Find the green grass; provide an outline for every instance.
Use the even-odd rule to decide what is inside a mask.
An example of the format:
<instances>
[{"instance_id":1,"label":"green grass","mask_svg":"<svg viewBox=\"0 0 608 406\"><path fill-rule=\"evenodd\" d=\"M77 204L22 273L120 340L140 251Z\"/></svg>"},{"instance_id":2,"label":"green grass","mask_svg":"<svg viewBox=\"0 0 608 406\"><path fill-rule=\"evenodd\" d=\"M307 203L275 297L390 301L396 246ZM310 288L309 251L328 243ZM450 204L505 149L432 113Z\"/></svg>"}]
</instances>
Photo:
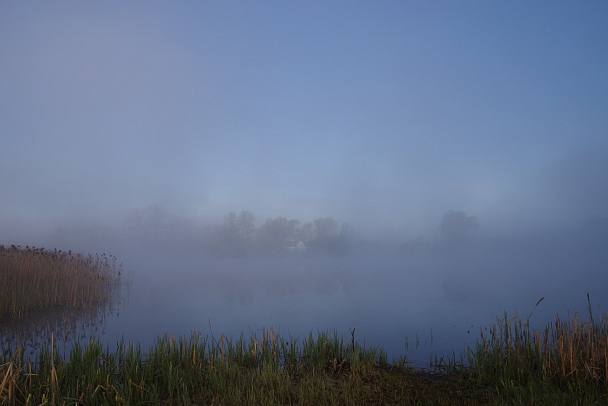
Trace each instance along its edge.
<instances>
[{"instance_id":1,"label":"green grass","mask_svg":"<svg viewBox=\"0 0 608 406\"><path fill-rule=\"evenodd\" d=\"M138 344L120 342L113 350L94 339L84 346L75 345L66 357L58 354L53 340L41 350L37 360L30 361L18 350L5 352L0 359L0 401L4 404L75 404L98 405L169 404L260 405L429 405L475 405L554 404L575 405L608 404L608 386L606 375L608 337L605 318L594 319L590 312L590 320L583 324L576 318L566 323L559 318L541 331L535 331L516 317L499 319L480 340L475 349L466 349L460 361L453 359L427 370L410 368L405 357L390 363L381 347L363 348L355 341L354 332L348 341L334 332L321 332L302 338L277 336L271 328L230 339L223 335L216 337L194 333L189 337L162 336L144 352Z\"/></svg>"},{"instance_id":2,"label":"green grass","mask_svg":"<svg viewBox=\"0 0 608 406\"><path fill-rule=\"evenodd\" d=\"M608 328L605 317L594 318L590 300L588 295L588 321L582 323L576 314L570 321L563 321L558 314L554 323L550 323L542 330L530 329L529 318L524 321L517 316L510 318L506 315L490 328L488 333L483 333L475 349L467 349L466 354L469 366L466 373L475 379L491 382L496 390L496 399L506 396L518 404L550 404L555 401L565 404L608 404Z\"/></svg>"},{"instance_id":3,"label":"green grass","mask_svg":"<svg viewBox=\"0 0 608 406\"><path fill-rule=\"evenodd\" d=\"M454 399L462 400L461 404L475 404L479 394L460 393L456 381L419 373L404 366L388 365L385 352L378 348L362 348L352 340L348 343L335 333L319 333L302 339L294 338L284 339L269 329L233 340L222 335L218 338L193 333L189 338L161 337L144 354L138 344L119 343L113 351L93 339L84 347L75 345L66 359L59 356L53 343L43 348L36 362L29 362L18 350L0 361L0 400L7 404L104 404L127 405L138 404L305 405L401 404L406 401L425 405L427 391L443 404L454 404Z\"/></svg>"}]
</instances>

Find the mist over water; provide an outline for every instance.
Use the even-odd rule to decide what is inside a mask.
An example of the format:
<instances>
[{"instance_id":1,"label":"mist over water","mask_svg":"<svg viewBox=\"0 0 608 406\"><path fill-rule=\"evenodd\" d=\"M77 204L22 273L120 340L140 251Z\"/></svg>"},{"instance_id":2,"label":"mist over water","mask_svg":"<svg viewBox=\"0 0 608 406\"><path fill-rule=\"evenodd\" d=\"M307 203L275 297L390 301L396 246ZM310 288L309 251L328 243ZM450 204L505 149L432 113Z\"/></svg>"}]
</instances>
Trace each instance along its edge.
<instances>
[{"instance_id":1,"label":"mist over water","mask_svg":"<svg viewBox=\"0 0 608 406\"><path fill-rule=\"evenodd\" d=\"M270 329L290 339L302 339L319 331L336 331L349 342L352 332L359 343L384 348L392 360L404 355L416 365L427 366L431 355L447 357L463 354L466 344L473 347L481 332L507 313L510 318L517 314L525 320L534 311L530 318L531 327L543 329L546 323L553 322L557 313L564 319L578 313L582 321L587 319L587 292L597 317L608 309L606 294L608 257L605 252L606 234L588 234L591 227L587 224L564 235L554 234L488 238L478 237L458 246L447 246L438 242L415 241L405 244L351 240L343 253L307 252L256 253L235 257L212 257L199 250L178 249L167 239L157 241L109 240L107 248L117 252L129 285L127 296L115 314L108 317L102 327L101 340L111 346L122 340L139 342L144 349L164 334L187 336L196 332L219 339L221 335L236 338ZM595 228L601 228L603 219L599 218Z\"/></svg>"},{"instance_id":2,"label":"mist over water","mask_svg":"<svg viewBox=\"0 0 608 406\"><path fill-rule=\"evenodd\" d=\"M115 4L0 3L0 243L116 255L130 281L128 299L102 326L102 339L111 344L122 338L150 343L161 333L188 335L195 329L204 334L236 336L265 328L296 337L328 329L386 349L392 358L404 355L424 362L430 353L457 354L502 313L525 315L544 297L529 321L535 326L576 313L586 316L588 292L595 310L608 311L608 181L608 74L606 2L536 2L522 5L385 2L270 2L262 4L151 4L135 2Z\"/></svg>"}]
</instances>

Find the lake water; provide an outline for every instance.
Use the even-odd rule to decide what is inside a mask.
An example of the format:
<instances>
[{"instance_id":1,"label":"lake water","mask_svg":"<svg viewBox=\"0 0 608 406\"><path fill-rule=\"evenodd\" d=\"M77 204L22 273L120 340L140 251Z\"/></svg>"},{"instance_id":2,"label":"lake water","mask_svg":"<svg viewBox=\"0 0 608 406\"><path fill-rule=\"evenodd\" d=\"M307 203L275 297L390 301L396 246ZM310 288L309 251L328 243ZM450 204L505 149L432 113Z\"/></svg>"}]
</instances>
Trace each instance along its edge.
<instances>
[{"instance_id":1,"label":"lake water","mask_svg":"<svg viewBox=\"0 0 608 406\"><path fill-rule=\"evenodd\" d=\"M275 258L207 259L158 251L126 252L119 256L130 284L122 293L126 296L95 333L112 349L120 339L139 342L144 350L160 335L190 336L193 331L219 338L221 334L235 338L271 328L283 336L303 339L319 331L337 331L348 343L354 329L356 341L367 346L381 346L387 351L390 361L405 356L417 366L427 366L431 355L446 356L458 355L479 338L481 329L493 323L506 312L511 316L517 312L525 320L541 296L545 298L531 317L532 326L539 327L554 320L557 312L563 319L577 311L587 321L587 292L595 308L607 309L605 261L587 261L581 253L535 247L493 250L486 247L465 252L440 253L421 250L354 253L347 256L318 256L296 253Z\"/></svg>"}]
</instances>

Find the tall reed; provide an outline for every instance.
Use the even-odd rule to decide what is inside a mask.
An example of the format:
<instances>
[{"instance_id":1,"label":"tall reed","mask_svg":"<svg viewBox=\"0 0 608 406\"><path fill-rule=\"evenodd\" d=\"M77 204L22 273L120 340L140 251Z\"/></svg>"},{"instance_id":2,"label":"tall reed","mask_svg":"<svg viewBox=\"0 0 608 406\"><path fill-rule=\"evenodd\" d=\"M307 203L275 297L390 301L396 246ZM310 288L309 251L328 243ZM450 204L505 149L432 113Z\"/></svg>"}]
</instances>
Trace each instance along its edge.
<instances>
[{"instance_id":1,"label":"tall reed","mask_svg":"<svg viewBox=\"0 0 608 406\"><path fill-rule=\"evenodd\" d=\"M530 317L523 321L516 315L510 319L505 312L504 318L498 318L496 324L486 331L482 331L481 338L474 349L467 349L466 353L470 369L478 376L491 381L499 382L504 390L524 390L528 392L549 387L560 388L572 393L599 389L605 391L608 387L608 326L605 317L594 317L588 294L588 321L582 322L575 313L571 320L563 321L558 314L554 323L549 323L542 331L530 328Z\"/></svg>"},{"instance_id":2,"label":"tall reed","mask_svg":"<svg viewBox=\"0 0 608 406\"><path fill-rule=\"evenodd\" d=\"M115 286L119 283L121 271L116 262L116 258L105 254L99 255L85 255L57 250L49 250L28 246L24 248L14 245L10 247L0 246L0 321L20 319L30 314L54 309L69 310L98 306L108 301Z\"/></svg>"}]
</instances>

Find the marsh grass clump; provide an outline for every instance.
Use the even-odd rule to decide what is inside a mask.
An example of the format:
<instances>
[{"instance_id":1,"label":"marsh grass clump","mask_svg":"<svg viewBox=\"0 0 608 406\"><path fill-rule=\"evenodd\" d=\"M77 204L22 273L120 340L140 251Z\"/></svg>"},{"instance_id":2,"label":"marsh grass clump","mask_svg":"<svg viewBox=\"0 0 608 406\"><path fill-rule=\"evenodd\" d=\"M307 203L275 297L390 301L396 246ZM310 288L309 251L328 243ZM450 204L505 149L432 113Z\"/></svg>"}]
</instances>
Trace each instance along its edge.
<instances>
[{"instance_id":1,"label":"marsh grass clump","mask_svg":"<svg viewBox=\"0 0 608 406\"><path fill-rule=\"evenodd\" d=\"M278 336L271 327L234 340L224 336L204 336L194 331L190 337L161 336L144 353L138 344L119 342L112 351L94 338L85 345L75 344L66 357L58 355L53 340L40 351L38 361L32 362L12 355L4 358L0 354L0 404L50 404L125 405L149 403L154 404L282 405L307 405L428 404L426 396L430 396L435 405L476 404L479 394L463 394L455 380L430 379L411 373L409 369L388 364L384 352L377 348L365 349L352 340L344 340L334 332L311 334L303 339Z\"/></svg>"},{"instance_id":2,"label":"marsh grass clump","mask_svg":"<svg viewBox=\"0 0 608 406\"><path fill-rule=\"evenodd\" d=\"M606 347L595 348L607 334L603 322L592 324L598 332L577 321L556 324L544 334L528 330L527 322L505 319L507 323L497 325L479 342L476 350L468 352L469 364L454 362L427 370L410 368L406 359L388 364L384 350L375 347L365 348L356 343L353 330L351 340L345 340L335 332L311 334L304 337L280 337L272 328L252 331L249 337L205 336L195 332L189 337L161 336L144 352L137 343L118 342L113 350L94 338L84 345L76 343L66 355L57 350L54 337L40 349L36 362L25 358L18 352L0 353L0 404L55 404L120 405L142 404L303 405L377 405L381 404L444 405L574 404L579 405L606 404L608 390L599 366Z\"/></svg>"},{"instance_id":3,"label":"marsh grass clump","mask_svg":"<svg viewBox=\"0 0 608 406\"><path fill-rule=\"evenodd\" d=\"M503 318L498 318L496 324L481 334L481 338L475 348L466 350L470 373L484 380L496 383L501 391L523 396L526 403L545 393L559 393L571 395L573 399L581 400L588 396L593 399L597 398L599 392L608 403L608 327L605 317L594 318L589 296L587 294L589 319L585 322L580 321L576 313L570 321L563 321L557 314L555 322L548 324L542 331L530 328L530 316L524 321L517 316L510 318L505 314Z\"/></svg>"},{"instance_id":4,"label":"marsh grass clump","mask_svg":"<svg viewBox=\"0 0 608 406\"><path fill-rule=\"evenodd\" d=\"M120 281L120 268L116 263L116 258L105 254L99 255L85 255L57 250L49 250L28 246L24 248L14 245L10 247L0 246L0 321L4 322L21 319L31 314L48 312L54 309L65 310L74 310L100 306L109 300L115 287Z\"/></svg>"}]
</instances>

